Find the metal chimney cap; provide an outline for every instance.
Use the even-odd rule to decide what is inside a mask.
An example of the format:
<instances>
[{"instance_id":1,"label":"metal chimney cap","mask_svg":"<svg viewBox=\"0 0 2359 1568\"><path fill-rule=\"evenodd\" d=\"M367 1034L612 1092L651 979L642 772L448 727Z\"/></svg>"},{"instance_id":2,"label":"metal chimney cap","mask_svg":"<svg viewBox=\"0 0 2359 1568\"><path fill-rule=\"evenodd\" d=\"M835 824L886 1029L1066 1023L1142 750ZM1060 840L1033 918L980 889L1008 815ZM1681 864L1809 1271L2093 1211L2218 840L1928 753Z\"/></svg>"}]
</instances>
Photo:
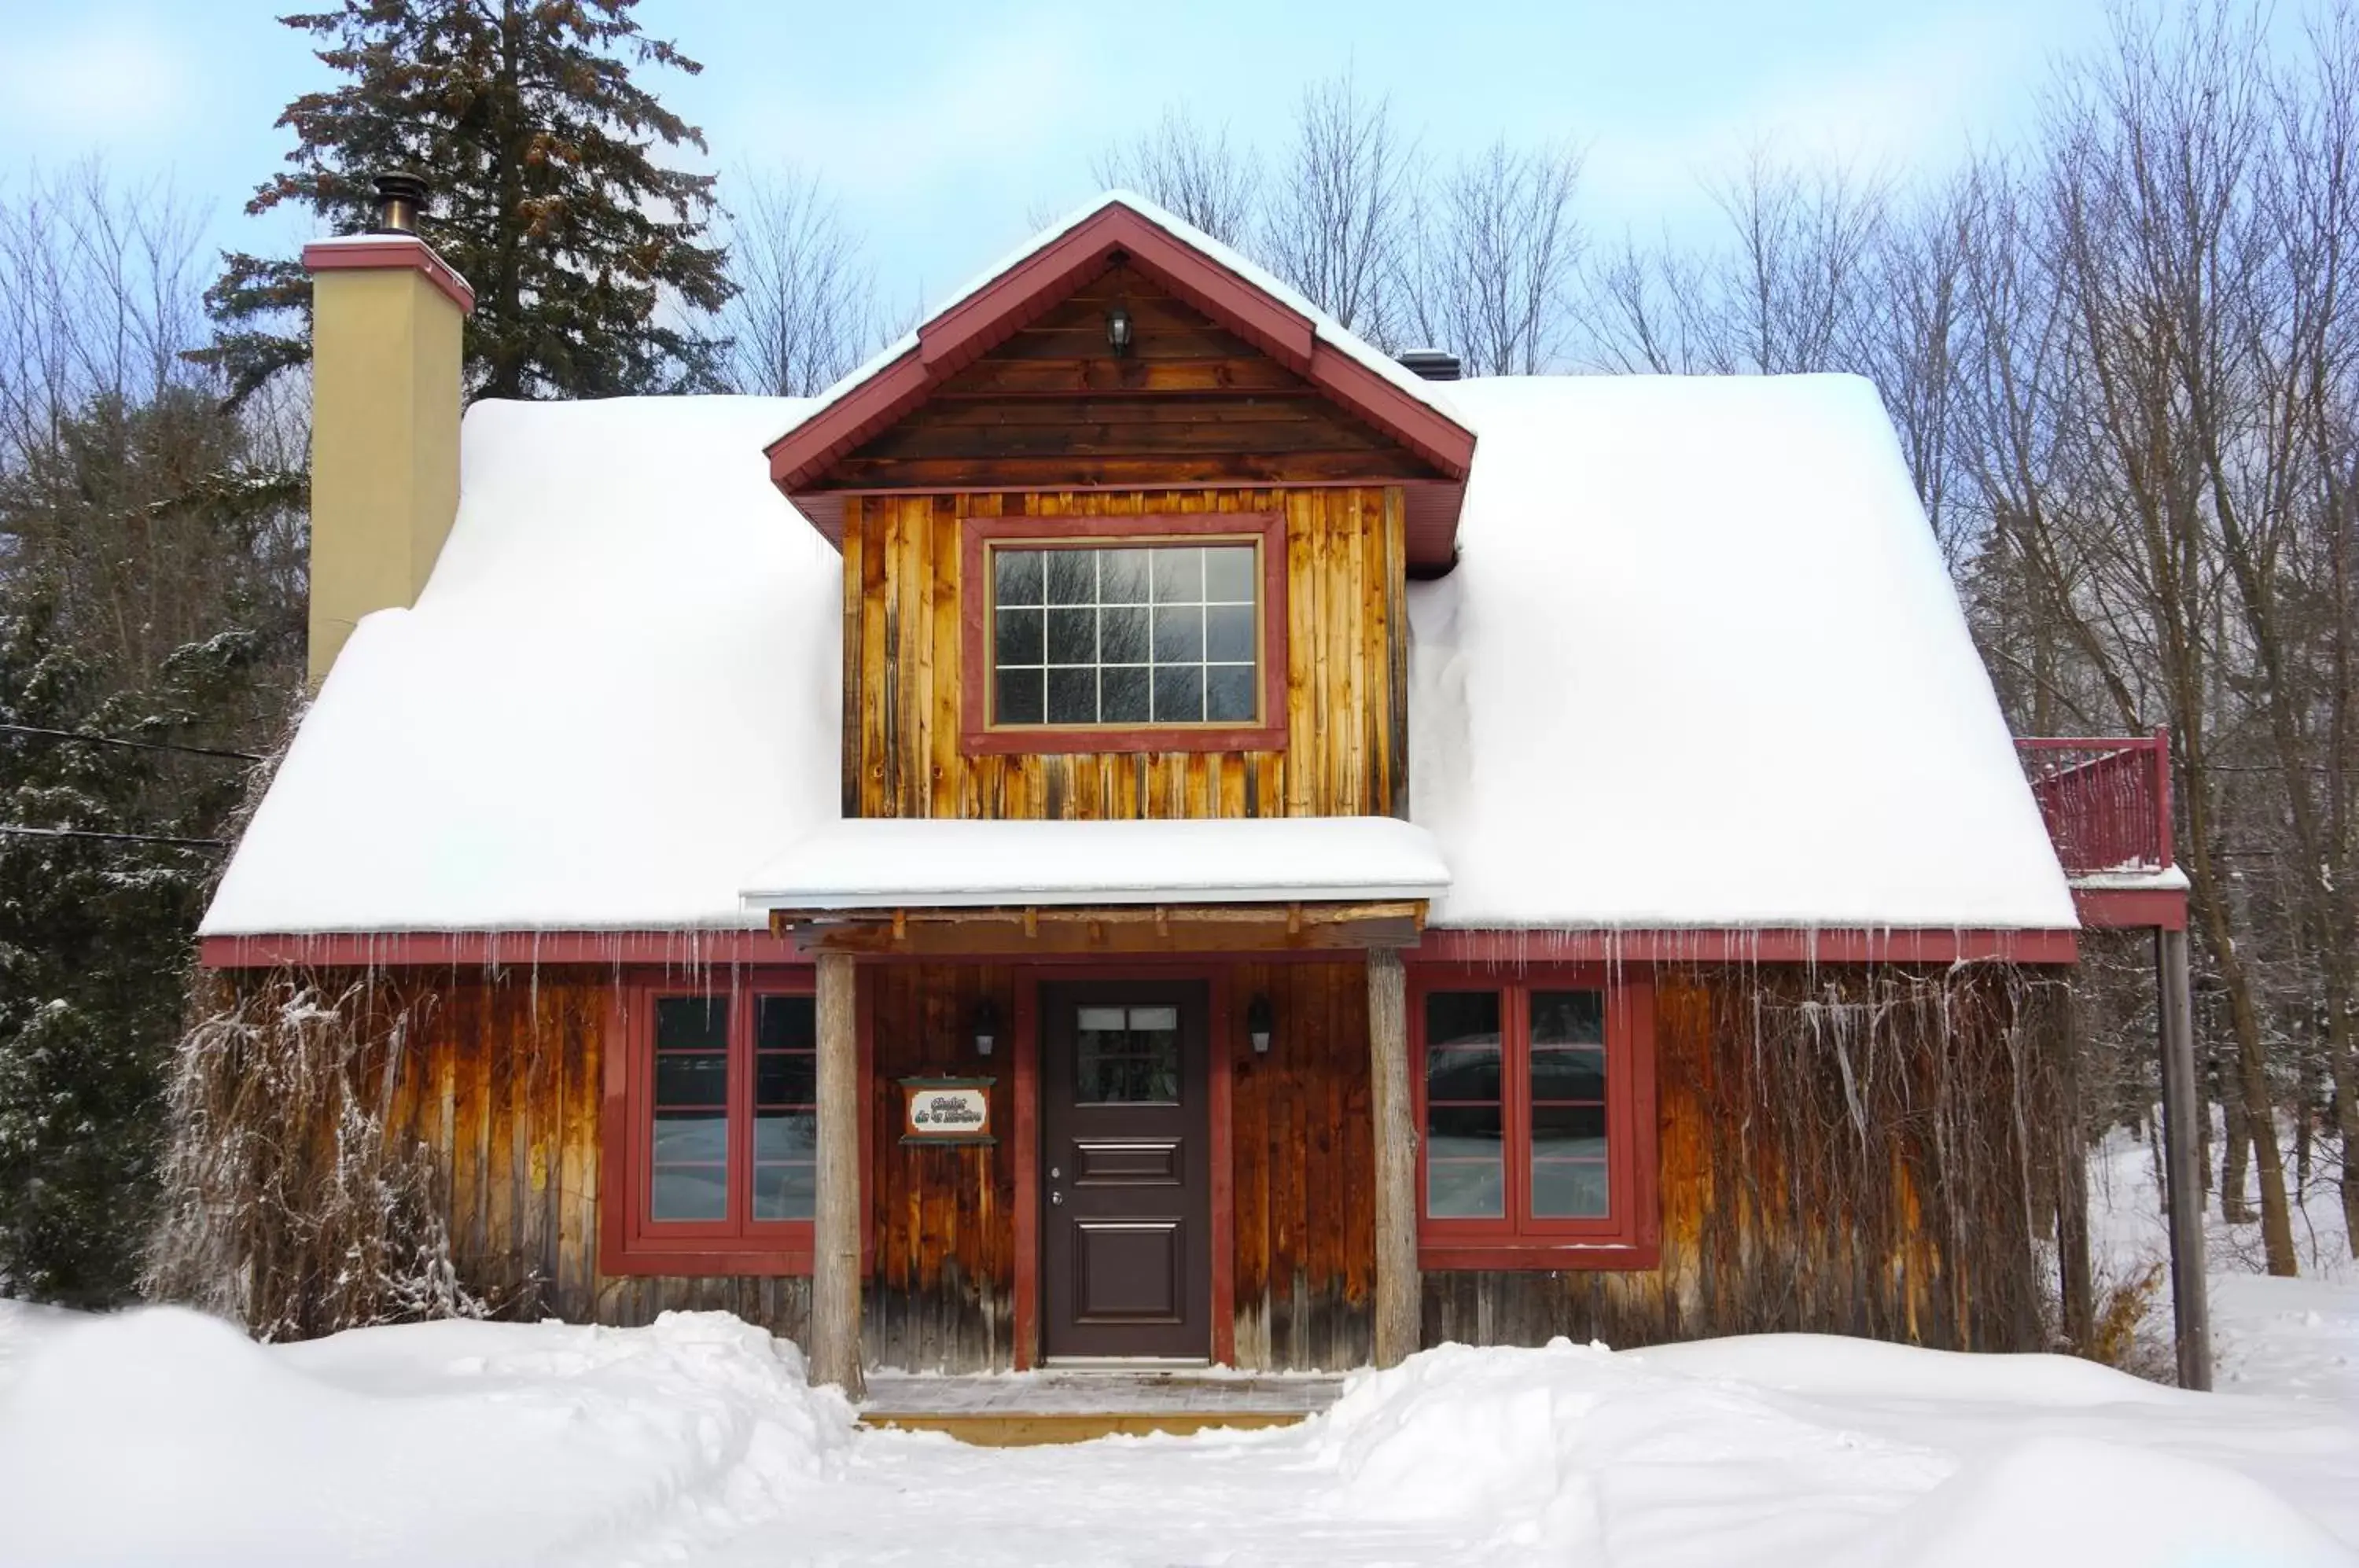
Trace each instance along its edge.
<instances>
[{"instance_id":1,"label":"metal chimney cap","mask_svg":"<svg viewBox=\"0 0 2359 1568\"><path fill-rule=\"evenodd\" d=\"M423 177L412 171L397 170L377 174L373 181L377 204L375 232L417 234L418 221L428 201L431 190Z\"/></svg>"},{"instance_id":2,"label":"metal chimney cap","mask_svg":"<svg viewBox=\"0 0 2359 1568\"><path fill-rule=\"evenodd\" d=\"M1456 355L1445 350L1434 348L1418 348L1405 351L1397 356L1398 363L1421 378L1432 381L1456 381L1462 378L1462 363Z\"/></svg>"}]
</instances>

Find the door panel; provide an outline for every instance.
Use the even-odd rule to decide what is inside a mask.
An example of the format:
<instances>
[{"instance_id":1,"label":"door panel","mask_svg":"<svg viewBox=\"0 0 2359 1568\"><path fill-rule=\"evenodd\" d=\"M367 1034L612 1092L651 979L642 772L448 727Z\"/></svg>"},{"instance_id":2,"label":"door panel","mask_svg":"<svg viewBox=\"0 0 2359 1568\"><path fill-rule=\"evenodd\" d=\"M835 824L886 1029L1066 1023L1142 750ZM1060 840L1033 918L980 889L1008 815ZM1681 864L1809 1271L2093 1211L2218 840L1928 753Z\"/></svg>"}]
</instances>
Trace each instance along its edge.
<instances>
[{"instance_id":1,"label":"door panel","mask_svg":"<svg viewBox=\"0 0 2359 1568\"><path fill-rule=\"evenodd\" d=\"M1209 1355L1210 1278L1207 988L1203 982L1093 983L1043 986L1041 991L1042 1348L1046 1356L1203 1357Z\"/></svg>"}]
</instances>

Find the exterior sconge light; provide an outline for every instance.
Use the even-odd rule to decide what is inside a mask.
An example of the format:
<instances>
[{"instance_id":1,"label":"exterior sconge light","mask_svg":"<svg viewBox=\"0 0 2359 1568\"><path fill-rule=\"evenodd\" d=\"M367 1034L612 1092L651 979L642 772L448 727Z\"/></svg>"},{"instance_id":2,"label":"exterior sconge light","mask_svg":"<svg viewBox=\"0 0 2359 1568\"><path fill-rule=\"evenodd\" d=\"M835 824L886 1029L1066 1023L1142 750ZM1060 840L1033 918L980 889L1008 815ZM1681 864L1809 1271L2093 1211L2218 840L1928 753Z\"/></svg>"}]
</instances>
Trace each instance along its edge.
<instances>
[{"instance_id":1,"label":"exterior sconge light","mask_svg":"<svg viewBox=\"0 0 2359 1568\"><path fill-rule=\"evenodd\" d=\"M1274 1026L1274 1009L1266 995L1256 995L1248 1006L1247 1030L1253 1049L1257 1055L1266 1055L1270 1049Z\"/></svg>"},{"instance_id":2,"label":"exterior sconge light","mask_svg":"<svg viewBox=\"0 0 2359 1568\"><path fill-rule=\"evenodd\" d=\"M1114 354L1120 357L1129 354L1133 341L1134 326L1132 316L1124 303L1116 302L1108 310L1105 321L1107 341Z\"/></svg>"},{"instance_id":3,"label":"exterior sconge light","mask_svg":"<svg viewBox=\"0 0 2359 1568\"><path fill-rule=\"evenodd\" d=\"M978 1055L987 1057L993 1053L998 1027L998 1015L995 1003L986 996L977 1004L973 1019L974 1045Z\"/></svg>"}]
</instances>

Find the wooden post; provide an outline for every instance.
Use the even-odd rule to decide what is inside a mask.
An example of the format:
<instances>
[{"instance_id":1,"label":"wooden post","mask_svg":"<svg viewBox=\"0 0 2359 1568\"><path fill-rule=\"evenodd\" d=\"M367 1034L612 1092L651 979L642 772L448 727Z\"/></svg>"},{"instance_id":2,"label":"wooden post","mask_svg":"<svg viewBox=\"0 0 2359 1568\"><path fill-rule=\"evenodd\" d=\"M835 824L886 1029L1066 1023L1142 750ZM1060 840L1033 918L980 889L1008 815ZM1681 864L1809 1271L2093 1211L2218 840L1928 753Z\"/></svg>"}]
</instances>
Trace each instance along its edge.
<instances>
[{"instance_id":1,"label":"wooden post","mask_svg":"<svg viewBox=\"0 0 2359 1568\"><path fill-rule=\"evenodd\" d=\"M2157 931L2159 1033L2164 1098L2167 1189L2179 1383L2184 1388L2208 1390L2212 1386L2203 1223L2204 1190L2196 1134L2199 1121L2205 1114L2197 1093L2188 932L2165 929Z\"/></svg>"},{"instance_id":2,"label":"wooden post","mask_svg":"<svg viewBox=\"0 0 2359 1568\"><path fill-rule=\"evenodd\" d=\"M1405 970L1397 950L1374 947L1367 953L1368 1016L1375 1128L1375 1247L1374 1355L1378 1367L1396 1366L1420 1348L1420 1288L1417 1247L1416 1139L1408 1047Z\"/></svg>"},{"instance_id":3,"label":"wooden post","mask_svg":"<svg viewBox=\"0 0 2359 1568\"><path fill-rule=\"evenodd\" d=\"M816 1193L810 1341L810 1379L814 1384L837 1384L855 1400L864 1394L861 1340L859 1119L854 965L850 954L823 952L817 956Z\"/></svg>"},{"instance_id":4,"label":"wooden post","mask_svg":"<svg viewBox=\"0 0 2359 1568\"><path fill-rule=\"evenodd\" d=\"M2082 1095L2080 1067L2082 1042L2077 986L2068 978L2052 984L2051 1043L2058 1054L2057 1073L2063 1125L2057 1144L2059 1160L2056 1181L2057 1229L2063 1327L2066 1340L2077 1353L2090 1354L2094 1339L2093 1283L2088 1218L2088 1177L2085 1139L2086 1116Z\"/></svg>"}]
</instances>

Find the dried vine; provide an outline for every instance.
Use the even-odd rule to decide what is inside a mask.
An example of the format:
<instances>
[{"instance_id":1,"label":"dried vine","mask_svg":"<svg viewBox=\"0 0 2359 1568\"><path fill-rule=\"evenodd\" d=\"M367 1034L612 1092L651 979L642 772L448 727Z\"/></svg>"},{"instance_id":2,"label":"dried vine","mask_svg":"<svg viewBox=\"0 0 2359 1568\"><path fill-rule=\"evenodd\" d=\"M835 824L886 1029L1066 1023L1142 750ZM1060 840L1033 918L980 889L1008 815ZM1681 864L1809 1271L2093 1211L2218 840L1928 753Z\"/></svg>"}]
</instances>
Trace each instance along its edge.
<instances>
[{"instance_id":1,"label":"dried vine","mask_svg":"<svg viewBox=\"0 0 2359 1568\"><path fill-rule=\"evenodd\" d=\"M485 1315L485 1303L462 1285L453 1266L442 1176L427 1145L393 1127L390 1113L414 1018L364 982L330 996L310 975L281 970L257 984L218 983L180 1045L169 1089L170 1142L164 1172L167 1214L150 1252L147 1293L233 1318L262 1339L299 1339L366 1325L438 1317Z\"/></svg>"}]
</instances>

